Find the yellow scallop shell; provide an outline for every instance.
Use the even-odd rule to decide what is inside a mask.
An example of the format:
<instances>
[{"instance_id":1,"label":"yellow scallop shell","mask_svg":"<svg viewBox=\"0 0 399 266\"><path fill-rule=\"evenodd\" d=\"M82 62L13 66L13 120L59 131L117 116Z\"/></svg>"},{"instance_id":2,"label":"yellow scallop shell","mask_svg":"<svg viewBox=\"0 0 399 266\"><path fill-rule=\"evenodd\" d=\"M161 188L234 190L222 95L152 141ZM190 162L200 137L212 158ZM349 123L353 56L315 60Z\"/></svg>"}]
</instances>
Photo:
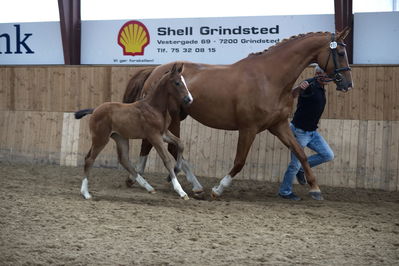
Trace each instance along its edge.
<instances>
[{"instance_id":1,"label":"yellow scallop shell","mask_svg":"<svg viewBox=\"0 0 399 266\"><path fill-rule=\"evenodd\" d=\"M123 49L125 55L144 55L144 48L149 44L150 40L148 31L144 24L140 22L136 21L129 21L123 25L119 32L118 39L118 43Z\"/></svg>"}]
</instances>

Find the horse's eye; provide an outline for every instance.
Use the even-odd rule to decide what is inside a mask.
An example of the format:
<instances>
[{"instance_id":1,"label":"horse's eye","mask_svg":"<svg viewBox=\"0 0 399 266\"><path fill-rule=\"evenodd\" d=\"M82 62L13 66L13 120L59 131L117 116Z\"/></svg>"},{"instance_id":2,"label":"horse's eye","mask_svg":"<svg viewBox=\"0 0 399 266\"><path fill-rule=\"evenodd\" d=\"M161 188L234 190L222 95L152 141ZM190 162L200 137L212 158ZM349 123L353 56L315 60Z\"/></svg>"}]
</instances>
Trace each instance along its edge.
<instances>
[{"instance_id":1,"label":"horse's eye","mask_svg":"<svg viewBox=\"0 0 399 266\"><path fill-rule=\"evenodd\" d=\"M176 81L175 84L176 86L180 86L180 82Z\"/></svg>"}]
</instances>

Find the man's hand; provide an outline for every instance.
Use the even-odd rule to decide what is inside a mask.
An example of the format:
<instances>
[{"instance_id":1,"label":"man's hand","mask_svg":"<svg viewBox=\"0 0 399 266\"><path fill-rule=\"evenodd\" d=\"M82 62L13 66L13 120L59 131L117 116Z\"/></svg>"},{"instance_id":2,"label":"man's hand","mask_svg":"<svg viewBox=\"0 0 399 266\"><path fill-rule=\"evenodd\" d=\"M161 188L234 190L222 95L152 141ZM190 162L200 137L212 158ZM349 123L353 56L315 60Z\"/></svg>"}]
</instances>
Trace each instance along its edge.
<instances>
[{"instance_id":1,"label":"man's hand","mask_svg":"<svg viewBox=\"0 0 399 266\"><path fill-rule=\"evenodd\" d=\"M298 86L293 89L292 90L292 96L295 98L299 95L300 91L300 90L304 90L309 87L309 83L307 81L303 81L298 85L300 86Z\"/></svg>"}]
</instances>

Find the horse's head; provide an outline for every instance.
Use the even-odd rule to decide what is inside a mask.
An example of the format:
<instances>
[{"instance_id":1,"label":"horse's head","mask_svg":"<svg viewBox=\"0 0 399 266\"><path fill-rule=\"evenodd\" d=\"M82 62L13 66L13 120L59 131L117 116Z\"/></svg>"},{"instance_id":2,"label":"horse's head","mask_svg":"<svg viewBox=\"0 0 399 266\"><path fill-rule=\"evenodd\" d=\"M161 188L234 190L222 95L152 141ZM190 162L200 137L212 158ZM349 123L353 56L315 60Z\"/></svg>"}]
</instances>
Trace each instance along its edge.
<instances>
[{"instance_id":1,"label":"horse's head","mask_svg":"<svg viewBox=\"0 0 399 266\"><path fill-rule=\"evenodd\" d=\"M328 47L324 48L318 57L318 63L320 67L322 67L332 81L334 81L337 86L337 90L345 92L352 89L353 85L351 72L351 68L349 66L346 50L346 45L344 44L344 40L350 31L350 27L346 27L342 32L332 33L330 41Z\"/></svg>"},{"instance_id":2,"label":"horse's head","mask_svg":"<svg viewBox=\"0 0 399 266\"><path fill-rule=\"evenodd\" d=\"M185 106L190 104L193 102L193 98L187 87L187 85L184 78L181 73L182 73L183 65L177 66L177 64L174 64L171 70L165 74L164 78L166 79L164 85L168 92L171 97L176 100L178 104L181 104Z\"/></svg>"}]
</instances>

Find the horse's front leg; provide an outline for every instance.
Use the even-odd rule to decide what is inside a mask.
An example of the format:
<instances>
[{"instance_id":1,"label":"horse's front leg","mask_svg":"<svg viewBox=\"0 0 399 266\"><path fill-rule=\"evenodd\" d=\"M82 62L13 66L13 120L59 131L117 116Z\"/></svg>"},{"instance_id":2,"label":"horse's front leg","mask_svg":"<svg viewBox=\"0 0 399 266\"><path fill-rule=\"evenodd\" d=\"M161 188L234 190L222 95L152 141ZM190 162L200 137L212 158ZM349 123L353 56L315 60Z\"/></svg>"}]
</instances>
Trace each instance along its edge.
<instances>
[{"instance_id":1,"label":"horse's front leg","mask_svg":"<svg viewBox=\"0 0 399 266\"><path fill-rule=\"evenodd\" d=\"M162 136L154 135L156 136L152 136L148 139L155 148L157 151L169 173L174 190L178 193L180 197L186 200L190 199L189 198L187 194L182 188L178 180L174 170L174 163L175 161L172 155L171 155L163 144L163 138ZM164 138L168 139L168 136Z\"/></svg>"},{"instance_id":2,"label":"horse's front leg","mask_svg":"<svg viewBox=\"0 0 399 266\"><path fill-rule=\"evenodd\" d=\"M188 182L192 185L192 190L194 194L194 198L199 199L204 199L204 191L202 186L194 174L188 161L181 157L181 169L184 173ZM179 113L172 113L171 116L172 119L169 127L169 131L180 141L180 126L181 122ZM170 143L168 146L168 149L173 156L177 159L178 151L178 145ZM170 175L168 179L170 182ZM179 174L176 171L175 174Z\"/></svg>"},{"instance_id":3,"label":"horse's front leg","mask_svg":"<svg viewBox=\"0 0 399 266\"><path fill-rule=\"evenodd\" d=\"M310 185L310 189L309 193L313 199L319 200L323 200L320 189L317 183L316 178L308 162L307 157L301 145L297 141L290 128L288 121L284 121L278 125L268 130L273 134L279 138L294 154L300 162L304 170L308 184Z\"/></svg>"},{"instance_id":4,"label":"horse's front leg","mask_svg":"<svg viewBox=\"0 0 399 266\"><path fill-rule=\"evenodd\" d=\"M257 133L257 128L251 128L239 130L239 135L237 147L235 160L234 161L234 165L230 172L220 181L219 185L212 188L211 197L214 198L220 197L225 188L229 187L231 184L233 176L234 177L241 171L245 164L246 159L251 146L254 140Z\"/></svg>"}]
</instances>

